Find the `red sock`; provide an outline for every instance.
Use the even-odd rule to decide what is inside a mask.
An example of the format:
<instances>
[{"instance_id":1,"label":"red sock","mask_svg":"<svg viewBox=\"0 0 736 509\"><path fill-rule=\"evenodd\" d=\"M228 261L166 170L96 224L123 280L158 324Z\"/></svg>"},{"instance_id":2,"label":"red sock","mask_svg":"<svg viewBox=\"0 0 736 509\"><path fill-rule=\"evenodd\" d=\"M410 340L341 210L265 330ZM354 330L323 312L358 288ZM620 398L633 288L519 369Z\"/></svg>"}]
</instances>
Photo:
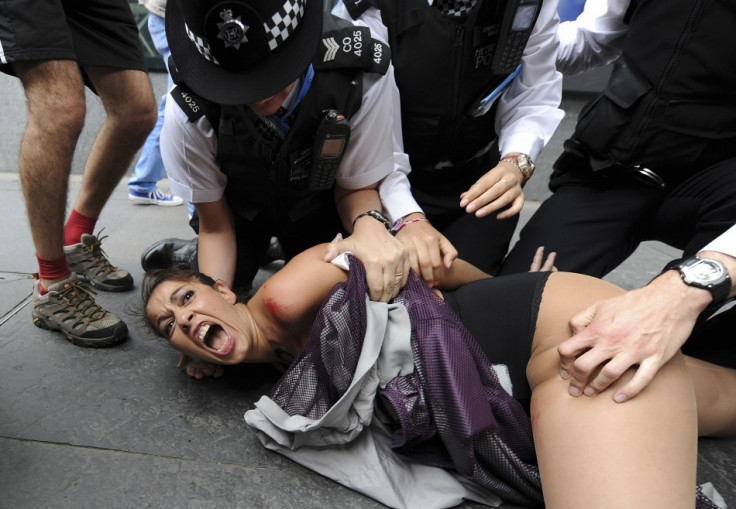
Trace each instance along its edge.
<instances>
[{"instance_id":1,"label":"red sock","mask_svg":"<svg viewBox=\"0 0 736 509\"><path fill-rule=\"evenodd\" d=\"M97 219L90 218L84 215L79 213L73 208L64 228L64 245L67 246L74 244L80 243L82 234L93 234Z\"/></svg>"},{"instance_id":2,"label":"red sock","mask_svg":"<svg viewBox=\"0 0 736 509\"><path fill-rule=\"evenodd\" d=\"M39 279L52 279L63 278L71 273L67 263L66 257L62 257L57 259L44 259L37 256L39 271ZM39 288L41 295L47 294L47 290L40 285Z\"/></svg>"}]
</instances>

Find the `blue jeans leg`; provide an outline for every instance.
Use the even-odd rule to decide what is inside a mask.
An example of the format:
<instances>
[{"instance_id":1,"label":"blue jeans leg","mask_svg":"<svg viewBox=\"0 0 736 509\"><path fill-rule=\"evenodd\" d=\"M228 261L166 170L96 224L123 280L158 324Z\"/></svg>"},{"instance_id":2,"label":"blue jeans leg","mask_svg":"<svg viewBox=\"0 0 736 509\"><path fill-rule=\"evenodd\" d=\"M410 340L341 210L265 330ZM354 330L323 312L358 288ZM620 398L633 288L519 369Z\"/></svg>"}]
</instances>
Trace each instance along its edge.
<instances>
[{"instance_id":1,"label":"blue jeans leg","mask_svg":"<svg viewBox=\"0 0 736 509\"><path fill-rule=\"evenodd\" d=\"M162 96L159 106L157 122L143 145L139 159L135 167L134 174L128 182L128 186L130 190L142 193L147 193L154 190L158 181L165 177L165 170L161 156L159 139L164 120L166 97L173 83L169 74L167 88L167 93ZM148 14L148 28L157 51L160 53L168 69L168 60L170 52L165 33L165 23L163 18L152 13Z\"/></svg>"}]
</instances>

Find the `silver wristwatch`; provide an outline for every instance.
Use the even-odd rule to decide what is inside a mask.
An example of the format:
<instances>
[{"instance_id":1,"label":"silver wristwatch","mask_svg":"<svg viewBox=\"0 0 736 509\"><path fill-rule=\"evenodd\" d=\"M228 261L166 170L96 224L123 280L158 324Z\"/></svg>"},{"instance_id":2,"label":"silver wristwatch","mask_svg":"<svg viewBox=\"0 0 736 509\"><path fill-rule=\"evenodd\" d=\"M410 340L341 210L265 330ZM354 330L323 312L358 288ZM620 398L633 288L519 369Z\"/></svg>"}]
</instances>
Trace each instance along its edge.
<instances>
[{"instance_id":1,"label":"silver wristwatch","mask_svg":"<svg viewBox=\"0 0 736 509\"><path fill-rule=\"evenodd\" d=\"M726 300L731 290L731 279L727 270L724 264L717 260L706 258L701 258L694 256L683 261L670 268L679 270L682 279L687 285L708 290L713 296L713 304L719 304Z\"/></svg>"},{"instance_id":2,"label":"silver wristwatch","mask_svg":"<svg viewBox=\"0 0 736 509\"><path fill-rule=\"evenodd\" d=\"M534 173L536 166L529 155L521 153L516 154L510 154L505 156L500 160L503 161L513 163L519 170L523 177L523 182L525 182L531 178Z\"/></svg>"}]
</instances>

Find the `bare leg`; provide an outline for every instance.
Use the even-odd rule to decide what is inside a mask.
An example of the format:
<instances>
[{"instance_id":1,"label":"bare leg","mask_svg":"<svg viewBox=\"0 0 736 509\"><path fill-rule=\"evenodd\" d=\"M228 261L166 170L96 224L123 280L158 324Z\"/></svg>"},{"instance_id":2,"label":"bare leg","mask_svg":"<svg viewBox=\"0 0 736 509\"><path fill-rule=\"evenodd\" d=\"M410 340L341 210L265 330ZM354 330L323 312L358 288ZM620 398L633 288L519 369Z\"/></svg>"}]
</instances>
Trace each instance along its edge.
<instances>
[{"instance_id":1,"label":"bare leg","mask_svg":"<svg viewBox=\"0 0 736 509\"><path fill-rule=\"evenodd\" d=\"M695 390L698 409L698 430L700 436L736 436L736 370L714 365L710 363L689 357L685 357L688 370L691 376Z\"/></svg>"},{"instance_id":2,"label":"bare leg","mask_svg":"<svg viewBox=\"0 0 736 509\"><path fill-rule=\"evenodd\" d=\"M629 373L598 396L573 398L567 394L568 383L560 378L556 346L570 335L568 324L571 315L594 301L620 294L621 290L607 283L580 275L559 273L551 276L545 291L537 324L532 356L527 371L532 389L532 422L547 509L589 509L639 509L693 509L695 498L697 451L697 424L694 392L683 357L678 355L662 368L653 382L636 398L623 404L613 403L612 392L629 378Z\"/></svg>"},{"instance_id":3,"label":"bare leg","mask_svg":"<svg viewBox=\"0 0 736 509\"><path fill-rule=\"evenodd\" d=\"M149 78L146 73L140 71L103 68L87 68L86 70L92 80L105 108L107 117L95 140L85 165L82 186L74 207L80 213L96 220L116 186L125 173L136 153L153 127L157 117L157 107Z\"/></svg>"},{"instance_id":4,"label":"bare leg","mask_svg":"<svg viewBox=\"0 0 736 509\"><path fill-rule=\"evenodd\" d=\"M28 120L20 151L20 173L29 223L36 252L41 258L56 259L63 257L63 225L65 213L68 181L73 153L84 122L85 112L83 83L76 63L71 61L51 61L32 64L16 64L15 69L23 84L28 104ZM49 281L41 281L44 287L48 287Z\"/></svg>"}]
</instances>

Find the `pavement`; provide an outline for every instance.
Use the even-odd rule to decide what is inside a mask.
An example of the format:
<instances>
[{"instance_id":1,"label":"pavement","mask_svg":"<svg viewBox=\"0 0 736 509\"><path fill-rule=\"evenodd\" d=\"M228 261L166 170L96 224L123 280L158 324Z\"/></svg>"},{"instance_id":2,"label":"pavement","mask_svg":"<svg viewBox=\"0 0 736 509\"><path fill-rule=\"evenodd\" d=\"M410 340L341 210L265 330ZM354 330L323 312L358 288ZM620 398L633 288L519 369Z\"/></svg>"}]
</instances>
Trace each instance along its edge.
<instances>
[{"instance_id":1,"label":"pavement","mask_svg":"<svg viewBox=\"0 0 736 509\"><path fill-rule=\"evenodd\" d=\"M24 99L18 81L0 74L0 89L5 100L0 115L0 220L4 237L0 254L0 508L127 508L150 507L183 508L371 508L383 506L264 449L243 420L243 414L273 383L279 375L268 366L241 366L228 369L222 378L196 381L175 369L178 356L168 344L150 334L140 314L139 285L143 277L139 254L153 242L165 237L191 237L184 206L170 208L134 205L128 200L125 180L119 185L97 224L104 229L104 248L114 264L130 270L136 282L135 290L118 294L98 292L96 298L104 306L125 319L131 331L128 339L119 346L100 350L75 347L60 334L37 329L31 322L29 302L32 286L29 273L37 270L17 170L17 155L25 121ZM736 440L700 439L698 482L712 481L731 508L736 508ZM569 113L538 162L540 170L527 188L528 201L521 224L548 194L545 186L550 166L575 123L575 116L589 91L567 90L562 105ZM646 283L677 251L658 243L647 243L606 279L630 289ZM70 188L70 205L79 190L82 164L104 115L98 99L89 95L88 117L75 160ZM164 75L151 74L157 94L163 93ZM260 278L279 268L274 264L261 272ZM459 507L482 507L468 502Z\"/></svg>"}]
</instances>

